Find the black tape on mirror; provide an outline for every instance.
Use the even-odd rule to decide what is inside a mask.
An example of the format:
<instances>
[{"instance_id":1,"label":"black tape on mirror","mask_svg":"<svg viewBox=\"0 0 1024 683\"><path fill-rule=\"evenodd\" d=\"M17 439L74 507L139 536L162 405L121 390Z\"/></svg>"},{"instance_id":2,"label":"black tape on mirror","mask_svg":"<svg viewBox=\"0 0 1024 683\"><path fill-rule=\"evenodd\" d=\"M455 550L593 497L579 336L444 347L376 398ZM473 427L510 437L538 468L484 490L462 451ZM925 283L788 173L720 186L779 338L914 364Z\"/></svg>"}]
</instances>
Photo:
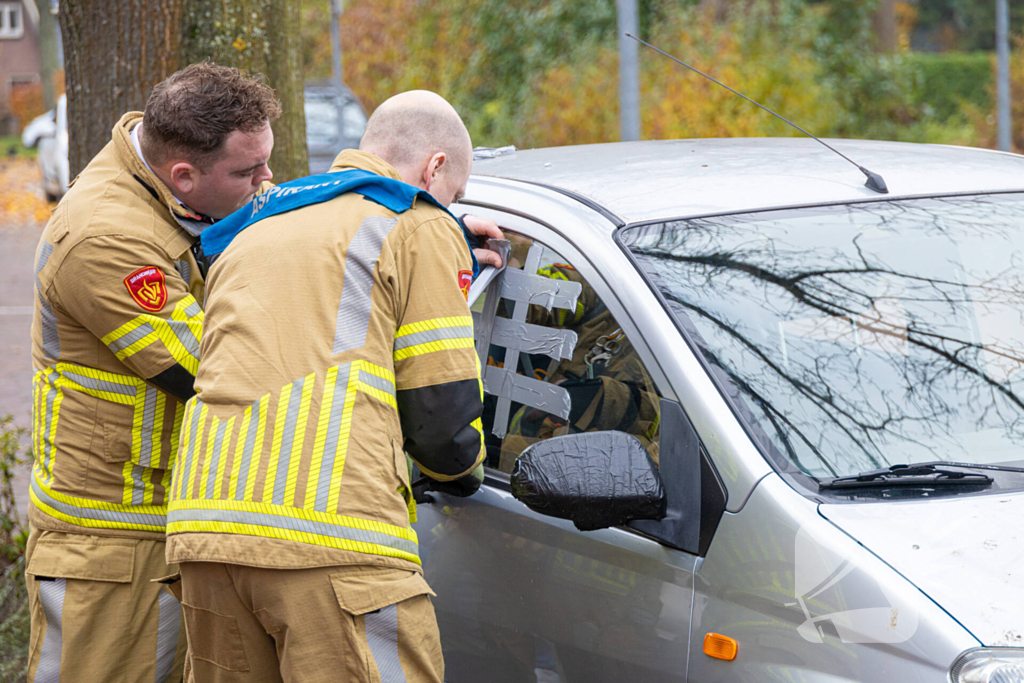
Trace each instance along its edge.
<instances>
[{"instance_id":1,"label":"black tape on mirror","mask_svg":"<svg viewBox=\"0 0 1024 683\"><path fill-rule=\"evenodd\" d=\"M510 480L512 495L538 513L572 521L579 530L588 531L619 525L638 519L661 519L665 516L666 499L661 479L656 466L638 439L624 432L602 431L556 437L539 442L526 449L515 463Z\"/></svg>"}]
</instances>

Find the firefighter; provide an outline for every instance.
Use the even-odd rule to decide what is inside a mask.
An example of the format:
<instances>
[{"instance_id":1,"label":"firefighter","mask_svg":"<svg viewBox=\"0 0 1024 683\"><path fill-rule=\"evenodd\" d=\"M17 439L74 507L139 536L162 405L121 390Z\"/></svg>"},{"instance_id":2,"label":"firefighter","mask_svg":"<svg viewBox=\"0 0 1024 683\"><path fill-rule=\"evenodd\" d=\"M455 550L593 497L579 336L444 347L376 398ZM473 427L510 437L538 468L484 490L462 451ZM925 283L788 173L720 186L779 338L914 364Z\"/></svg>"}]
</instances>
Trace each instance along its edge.
<instances>
[{"instance_id":1,"label":"firefighter","mask_svg":"<svg viewBox=\"0 0 1024 683\"><path fill-rule=\"evenodd\" d=\"M208 256L212 257L197 395L186 405L181 445L174 470L168 525L167 562L180 563L183 604L195 680L212 683L242 681L443 681L443 664L439 636L411 525L415 515L405 451L441 490L457 495L473 494L482 482L482 391L466 297L475 261L459 224L445 208L464 194L472 159L470 138L456 111L436 94L415 90L389 99L371 115L359 150L346 150L335 159L331 174L285 183L211 229ZM223 237L229 244L221 253L215 246Z\"/></svg>"},{"instance_id":2,"label":"firefighter","mask_svg":"<svg viewBox=\"0 0 1024 683\"><path fill-rule=\"evenodd\" d=\"M34 461L30 492L27 573L31 618L29 681L181 681L185 645L178 601L153 580L177 571L165 563L165 522L171 471L186 400L192 396L203 318L204 281L190 249L205 226L245 205L272 175L267 164L273 142L269 124L281 111L272 89L234 69L204 63L187 67L154 87L144 113L127 113L113 128L112 139L77 177L43 232L35 259L36 299L32 328Z\"/></svg>"},{"instance_id":3,"label":"firefighter","mask_svg":"<svg viewBox=\"0 0 1024 683\"><path fill-rule=\"evenodd\" d=\"M572 408L568 421L530 407L521 407L511 419L508 432L502 443L499 469L509 472L520 453L531 444L546 438L585 431L614 430L630 433L641 441L656 464L659 460L657 436L659 424L659 398L653 383L632 345L596 293L570 264L555 263L538 269L537 274L553 279L577 282L583 286L575 311L560 309L548 310L535 304L530 307L527 320L534 324L573 330L579 335L572 358L556 362L540 355L530 361L537 379L561 385L569 392Z\"/></svg>"}]
</instances>

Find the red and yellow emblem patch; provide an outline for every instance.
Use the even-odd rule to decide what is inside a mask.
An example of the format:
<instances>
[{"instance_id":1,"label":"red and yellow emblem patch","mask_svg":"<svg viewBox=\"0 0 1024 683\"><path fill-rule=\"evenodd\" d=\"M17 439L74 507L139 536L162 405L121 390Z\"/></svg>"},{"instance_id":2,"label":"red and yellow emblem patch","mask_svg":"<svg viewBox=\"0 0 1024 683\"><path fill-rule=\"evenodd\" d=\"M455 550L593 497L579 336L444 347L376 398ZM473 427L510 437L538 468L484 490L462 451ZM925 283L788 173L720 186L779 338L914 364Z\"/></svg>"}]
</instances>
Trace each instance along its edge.
<instances>
[{"instance_id":1,"label":"red and yellow emblem patch","mask_svg":"<svg viewBox=\"0 0 1024 683\"><path fill-rule=\"evenodd\" d=\"M135 271L125 278L124 282L130 294L135 302L146 311L157 312L161 310L167 302L168 296L164 274L160 269L154 266L146 266Z\"/></svg>"},{"instance_id":2,"label":"red and yellow emblem patch","mask_svg":"<svg viewBox=\"0 0 1024 683\"><path fill-rule=\"evenodd\" d=\"M459 286L465 297L468 301L468 296L472 280L472 271L461 270L458 274L458 280Z\"/></svg>"}]
</instances>

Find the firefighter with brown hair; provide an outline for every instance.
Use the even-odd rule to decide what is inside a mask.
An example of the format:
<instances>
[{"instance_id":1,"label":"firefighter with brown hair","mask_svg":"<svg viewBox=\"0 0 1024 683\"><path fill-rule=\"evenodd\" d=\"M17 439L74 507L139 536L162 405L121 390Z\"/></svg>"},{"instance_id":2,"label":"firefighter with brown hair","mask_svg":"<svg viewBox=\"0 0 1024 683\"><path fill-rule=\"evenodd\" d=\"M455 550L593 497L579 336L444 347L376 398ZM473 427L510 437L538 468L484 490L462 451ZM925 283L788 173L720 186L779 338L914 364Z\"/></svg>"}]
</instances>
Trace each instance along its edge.
<instances>
[{"instance_id":1,"label":"firefighter with brown hair","mask_svg":"<svg viewBox=\"0 0 1024 683\"><path fill-rule=\"evenodd\" d=\"M414 91L390 98L371 115L359 150L342 151L329 173L281 184L203 235L205 254L216 259L211 268L197 394L186 407L168 517L168 561L180 563L183 606L195 681L211 682L443 681L443 660L436 622L419 558L406 451L440 490L456 495L472 495L482 482L482 389L466 295L476 265L462 228L446 207L464 194L472 162L471 138L454 108L434 93Z\"/></svg>"},{"instance_id":2,"label":"firefighter with brown hair","mask_svg":"<svg viewBox=\"0 0 1024 683\"><path fill-rule=\"evenodd\" d=\"M177 571L165 563L165 524L172 464L176 454L185 401L192 396L203 322L204 279L191 250L204 227L244 205L273 177L267 164L274 141L269 123L280 115L279 103L270 87L236 70L207 63L188 66L154 87L144 113L129 112L113 127L112 138L73 183L42 233L35 262L36 298L32 329L34 450L26 569L31 615L29 681L181 681L185 647L179 602L154 580Z\"/></svg>"}]
</instances>

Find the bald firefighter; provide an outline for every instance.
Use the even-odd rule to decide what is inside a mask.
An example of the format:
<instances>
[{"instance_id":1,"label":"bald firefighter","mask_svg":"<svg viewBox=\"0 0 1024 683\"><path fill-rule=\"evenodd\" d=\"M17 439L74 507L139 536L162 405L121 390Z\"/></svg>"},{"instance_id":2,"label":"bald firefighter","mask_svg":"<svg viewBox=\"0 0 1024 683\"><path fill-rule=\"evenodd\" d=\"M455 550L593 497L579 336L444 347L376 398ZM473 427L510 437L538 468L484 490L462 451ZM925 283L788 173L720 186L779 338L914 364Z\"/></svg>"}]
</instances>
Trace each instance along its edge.
<instances>
[{"instance_id":1,"label":"bald firefighter","mask_svg":"<svg viewBox=\"0 0 1024 683\"><path fill-rule=\"evenodd\" d=\"M181 681L185 646L178 601L154 580L177 571L165 563L164 533L168 489L186 400L192 396L202 327L203 278L191 250L205 226L245 205L271 176L267 163L274 140L268 124L281 112L273 90L236 70L205 63L186 68L154 87L144 113L128 113L113 127L112 138L74 182L42 233L35 262L36 298L32 329L35 462L31 481L26 575L31 615L29 682Z\"/></svg>"},{"instance_id":2,"label":"bald firefighter","mask_svg":"<svg viewBox=\"0 0 1024 683\"><path fill-rule=\"evenodd\" d=\"M463 195L473 159L469 135L455 110L438 95L417 90L388 99L370 118L359 150L341 152L329 173L282 184L204 234L204 249L212 259L197 394L186 406L182 439L171 488L167 561L180 564L184 613L196 682L269 681L442 681L444 668L436 622L418 554L406 451L439 489L458 495L472 495L482 481L482 393L466 294L474 272L474 258L461 228L445 207Z\"/></svg>"}]
</instances>

